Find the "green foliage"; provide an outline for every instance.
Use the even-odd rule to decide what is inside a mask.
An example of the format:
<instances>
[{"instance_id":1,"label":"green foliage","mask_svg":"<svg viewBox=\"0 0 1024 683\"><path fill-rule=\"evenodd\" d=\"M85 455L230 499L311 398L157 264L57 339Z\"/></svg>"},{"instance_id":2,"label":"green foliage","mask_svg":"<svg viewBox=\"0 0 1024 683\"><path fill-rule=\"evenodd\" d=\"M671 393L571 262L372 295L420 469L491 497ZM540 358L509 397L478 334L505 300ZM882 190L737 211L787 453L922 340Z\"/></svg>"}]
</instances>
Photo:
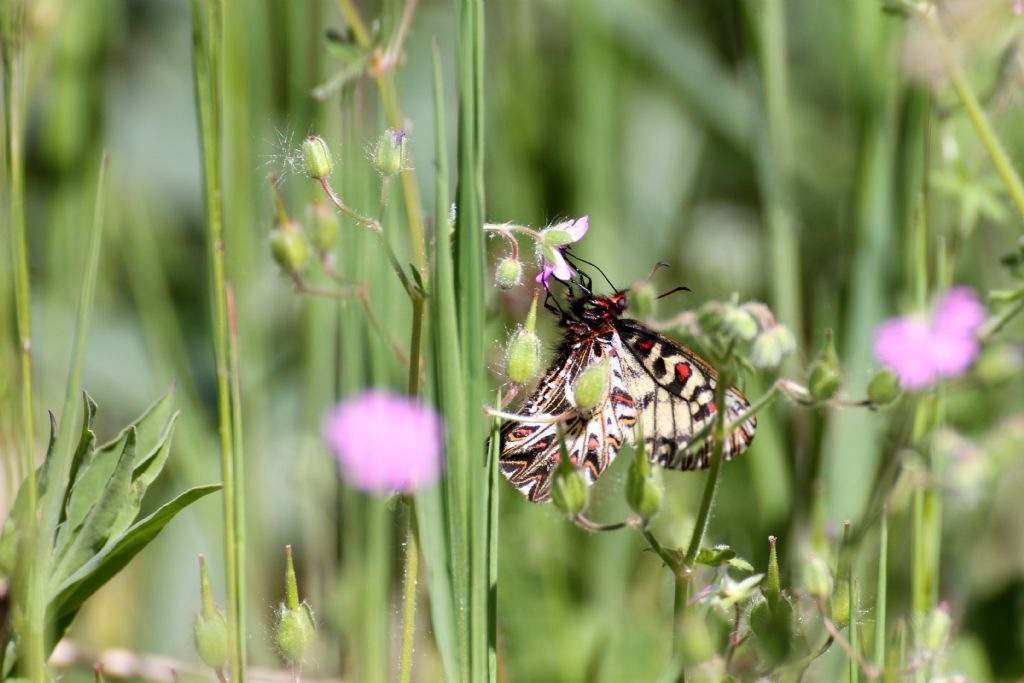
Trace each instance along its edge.
<instances>
[{"instance_id":1,"label":"green foliage","mask_svg":"<svg viewBox=\"0 0 1024 683\"><path fill-rule=\"evenodd\" d=\"M146 493L162 471L167 460L178 412L172 412L173 391L169 391L109 442L98 446L93 428L97 406L88 395L84 395L85 418L73 458L58 527L51 546L50 575L47 581L47 610L51 636L48 649L62 637L85 602L155 538L176 515L195 501L220 489L219 485L197 487L181 493L147 516L137 519ZM26 542L27 495L23 484L0 537L0 576L9 582L18 570L17 554ZM57 424L51 420L51 434L48 454L37 474L41 492L45 492L57 436ZM4 642L4 674L14 670L16 657L8 642Z\"/></svg>"}]
</instances>

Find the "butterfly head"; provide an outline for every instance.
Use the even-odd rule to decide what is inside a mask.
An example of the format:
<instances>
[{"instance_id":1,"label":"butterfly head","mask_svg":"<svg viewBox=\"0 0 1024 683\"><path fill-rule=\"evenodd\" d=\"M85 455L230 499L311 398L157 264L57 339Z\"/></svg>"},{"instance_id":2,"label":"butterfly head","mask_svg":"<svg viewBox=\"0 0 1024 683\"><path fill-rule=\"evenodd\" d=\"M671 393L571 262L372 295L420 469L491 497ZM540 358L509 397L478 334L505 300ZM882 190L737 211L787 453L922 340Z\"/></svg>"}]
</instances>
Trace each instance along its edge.
<instances>
[{"instance_id":1,"label":"butterfly head","mask_svg":"<svg viewBox=\"0 0 1024 683\"><path fill-rule=\"evenodd\" d=\"M602 322L619 317L624 313L628 306L627 293L622 290L608 297L597 297L589 295L579 297L572 304L573 313L579 320L589 323L595 323Z\"/></svg>"}]
</instances>

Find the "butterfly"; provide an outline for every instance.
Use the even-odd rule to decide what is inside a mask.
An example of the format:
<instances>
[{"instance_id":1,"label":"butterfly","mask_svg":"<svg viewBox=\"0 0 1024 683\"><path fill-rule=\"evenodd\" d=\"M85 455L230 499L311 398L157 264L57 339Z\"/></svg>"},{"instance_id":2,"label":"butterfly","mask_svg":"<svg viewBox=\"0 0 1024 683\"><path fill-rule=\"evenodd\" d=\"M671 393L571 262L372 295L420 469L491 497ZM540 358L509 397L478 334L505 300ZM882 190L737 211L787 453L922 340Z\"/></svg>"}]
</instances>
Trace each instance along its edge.
<instances>
[{"instance_id":1,"label":"butterfly","mask_svg":"<svg viewBox=\"0 0 1024 683\"><path fill-rule=\"evenodd\" d=\"M595 297L587 288L570 302L567 311L557 308L564 335L555 359L519 412L530 420L507 422L500 431L499 466L505 477L534 503L550 500L552 479L559 457L559 423L570 459L592 485L615 458L625 441L635 446L638 433L642 434L646 455L652 462L669 469L696 470L709 467L713 446L710 438L697 448L688 449L693 436L714 420L717 374L711 366L690 349L634 320L624 317L628 304L625 290L608 297ZM607 362L608 386L602 401L590 411L578 411L573 404L573 386L587 368ZM727 437L723 454L727 461L743 452L752 442L757 419L750 416ZM750 407L740 390L730 386L725 392L726 421L734 421Z\"/></svg>"}]
</instances>

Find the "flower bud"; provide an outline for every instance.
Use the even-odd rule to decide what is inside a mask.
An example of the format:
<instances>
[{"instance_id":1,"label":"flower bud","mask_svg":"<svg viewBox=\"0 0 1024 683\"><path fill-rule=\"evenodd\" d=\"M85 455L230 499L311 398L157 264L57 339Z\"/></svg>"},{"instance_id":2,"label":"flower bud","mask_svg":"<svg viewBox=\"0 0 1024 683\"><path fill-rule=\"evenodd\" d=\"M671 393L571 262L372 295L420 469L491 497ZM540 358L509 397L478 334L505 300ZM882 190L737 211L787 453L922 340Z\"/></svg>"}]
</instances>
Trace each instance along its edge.
<instances>
[{"instance_id":1,"label":"flower bud","mask_svg":"<svg viewBox=\"0 0 1024 683\"><path fill-rule=\"evenodd\" d=\"M519 328L509 343L506 364L506 373L510 380L518 384L524 384L535 378L541 370L541 341L534 331L535 327L537 302L536 297L532 302L526 325Z\"/></svg>"},{"instance_id":2,"label":"flower bud","mask_svg":"<svg viewBox=\"0 0 1024 683\"><path fill-rule=\"evenodd\" d=\"M924 630L924 643L926 648L930 651L935 652L941 649L945 644L951 628L952 620L949 611L949 607L947 603L943 602L934 608L929 614L926 620Z\"/></svg>"},{"instance_id":3,"label":"flower bud","mask_svg":"<svg viewBox=\"0 0 1024 683\"><path fill-rule=\"evenodd\" d=\"M336 214L331 207L324 203L319 202L307 206L307 223L310 242L318 253L329 252L335 245L339 232L339 222Z\"/></svg>"},{"instance_id":4,"label":"flower bud","mask_svg":"<svg viewBox=\"0 0 1024 683\"><path fill-rule=\"evenodd\" d=\"M592 365L582 372L574 384L567 393L567 398L582 415L591 415L603 402L607 392L608 366L607 359L597 364Z\"/></svg>"},{"instance_id":5,"label":"flower bud","mask_svg":"<svg viewBox=\"0 0 1024 683\"><path fill-rule=\"evenodd\" d=\"M630 293L630 303L633 316L640 320L648 319L654 316L656 312L657 302L657 297L653 284L646 282L642 284L634 285Z\"/></svg>"},{"instance_id":6,"label":"flower bud","mask_svg":"<svg viewBox=\"0 0 1024 683\"><path fill-rule=\"evenodd\" d=\"M564 435L559 433L560 449L559 460L552 484L552 500L557 507L570 516L578 514L586 508L588 501L588 490L581 474L570 458L564 443Z\"/></svg>"},{"instance_id":7,"label":"flower bud","mask_svg":"<svg viewBox=\"0 0 1024 683\"><path fill-rule=\"evenodd\" d=\"M892 370L885 368L876 372L871 379L868 385L867 392L872 407L882 407L890 404L897 400L901 394L901 388L897 377Z\"/></svg>"},{"instance_id":8,"label":"flower bud","mask_svg":"<svg viewBox=\"0 0 1024 683\"><path fill-rule=\"evenodd\" d=\"M199 555L201 585L202 611L196 615L193 626L193 635L196 648L203 662L214 669L223 668L229 656L227 620L223 612L216 607L213 601L204 555Z\"/></svg>"},{"instance_id":9,"label":"flower bud","mask_svg":"<svg viewBox=\"0 0 1024 683\"><path fill-rule=\"evenodd\" d=\"M522 279L523 267L520 261L515 258L509 257L503 259L498 263L495 274L495 283L501 290L509 290L519 285Z\"/></svg>"},{"instance_id":10,"label":"flower bud","mask_svg":"<svg viewBox=\"0 0 1024 683\"><path fill-rule=\"evenodd\" d=\"M721 326L724 333L741 341L752 341L759 331L758 323L751 313L745 309L729 303L722 310Z\"/></svg>"},{"instance_id":11,"label":"flower bud","mask_svg":"<svg viewBox=\"0 0 1024 683\"><path fill-rule=\"evenodd\" d=\"M408 166L408 156L407 139L404 130L387 129L379 138L373 156L373 164L377 171L385 176L393 176L405 170Z\"/></svg>"},{"instance_id":12,"label":"flower bud","mask_svg":"<svg viewBox=\"0 0 1024 683\"><path fill-rule=\"evenodd\" d=\"M851 617L850 582L844 578L836 581L832 595L830 612L833 623L840 629L848 625Z\"/></svg>"},{"instance_id":13,"label":"flower bud","mask_svg":"<svg viewBox=\"0 0 1024 683\"><path fill-rule=\"evenodd\" d=\"M775 536L769 536L770 551L767 575L762 591L769 604L770 608L774 609L782 600L779 568L777 552L777 540Z\"/></svg>"},{"instance_id":14,"label":"flower bud","mask_svg":"<svg viewBox=\"0 0 1024 683\"><path fill-rule=\"evenodd\" d=\"M802 568L803 574L803 581L806 591L811 595L817 598L824 598L830 595L832 587L832 580L829 568L823 559L817 555L811 555L806 558Z\"/></svg>"},{"instance_id":15,"label":"flower bud","mask_svg":"<svg viewBox=\"0 0 1024 683\"><path fill-rule=\"evenodd\" d=\"M763 646L770 659L774 663L782 662L786 659L792 648L795 617L792 606L784 597L773 606L767 599L758 602L751 611L750 618L750 625L755 635Z\"/></svg>"},{"instance_id":16,"label":"flower bud","mask_svg":"<svg viewBox=\"0 0 1024 683\"><path fill-rule=\"evenodd\" d=\"M314 616L308 604L299 602L297 584L294 568L291 545L286 545L286 601L280 606L275 637L281 655L290 662L301 662L315 636L316 629Z\"/></svg>"},{"instance_id":17,"label":"flower bud","mask_svg":"<svg viewBox=\"0 0 1024 683\"><path fill-rule=\"evenodd\" d=\"M778 367L784 358L795 349L795 339L789 328L781 324L776 324L757 335L752 346L751 361L754 366L760 369L772 369Z\"/></svg>"},{"instance_id":18,"label":"flower bud","mask_svg":"<svg viewBox=\"0 0 1024 683\"><path fill-rule=\"evenodd\" d=\"M329 148L325 140L319 136L311 135L303 143L302 148L306 174L312 179L322 179L330 176L333 170L333 162Z\"/></svg>"},{"instance_id":19,"label":"flower bud","mask_svg":"<svg viewBox=\"0 0 1024 683\"><path fill-rule=\"evenodd\" d=\"M290 275L302 272L308 264L310 254L309 245L300 224L296 221L290 221L282 225L278 225L271 232L271 251L274 260L285 273Z\"/></svg>"},{"instance_id":20,"label":"flower bud","mask_svg":"<svg viewBox=\"0 0 1024 683\"><path fill-rule=\"evenodd\" d=\"M723 317L723 307L721 303L714 301L709 301L702 305L698 311L698 323L701 329L705 333L715 332L722 323Z\"/></svg>"},{"instance_id":21,"label":"flower bud","mask_svg":"<svg viewBox=\"0 0 1024 683\"><path fill-rule=\"evenodd\" d=\"M650 463L642 446L642 439L638 439L638 447L635 452L633 461L627 473L626 488L626 498L631 509L643 519L650 519L659 511L662 503L664 489L661 468Z\"/></svg>"},{"instance_id":22,"label":"flower bud","mask_svg":"<svg viewBox=\"0 0 1024 683\"><path fill-rule=\"evenodd\" d=\"M825 345L812 365L808 382L808 388L813 398L818 401L824 401L833 398L842 386L843 378L835 349L833 336L830 329L826 333L826 340Z\"/></svg>"},{"instance_id":23,"label":"flower bud","mask_svg":"<svg viewBox=\"0 0 1024 683\"><path fill-rule=\"evenodd\" d=\"M551 248L555 248L572 243L574 240L571 234L560 226L565 224L560 224L546 229L541 232L542 241L542 245Z\"/></svg>"}]
</instances>

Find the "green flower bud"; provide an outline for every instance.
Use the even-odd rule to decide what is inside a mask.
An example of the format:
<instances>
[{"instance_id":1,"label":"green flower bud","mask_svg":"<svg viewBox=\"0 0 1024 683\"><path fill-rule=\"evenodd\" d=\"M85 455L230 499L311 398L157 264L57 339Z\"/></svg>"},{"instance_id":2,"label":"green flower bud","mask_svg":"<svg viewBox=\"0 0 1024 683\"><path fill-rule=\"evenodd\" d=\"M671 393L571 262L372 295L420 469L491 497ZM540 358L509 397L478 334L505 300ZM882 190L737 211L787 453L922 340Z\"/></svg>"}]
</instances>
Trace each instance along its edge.
<instances>
[{"instance_id":1,"label":"green flower bud","mask_svg":"<svg viewBox=\"0 0 1024 683\"><path fill-rule=\"evenodd\" d=\"M662 503L664 488L661 468L650 463L642 446L642 441L638 439L640 446L636 449L633 461L627 473L626 488L626 498L631 509L643 519L650 519L659 511Z\"/></svg>"},{"instance_id":2,"label":"green flower bud","mask_svg":"<svg viewBox=\"0 0 1024 683\"><path fill-rule=\"evenodd\" d=\"M762 591L770 606L773 610L780 603L782 599L779 568L777 552L777 540L775 536L769 536L770 552L766 581L763 587Z\"/></svg>"},{"instance_id":3,"label":"green flower bud","mask_svg":"<svg viewBox=\"0 0 1024 683\"><path fill-rule=\"evenodd\" d=\"M949 607L947 603L943 602L934 608L929 614L926 620L924 630L924 643L926 648L930 651L935 652L943 648L950 632L952 621L949 611Z\"/></svg>"},{"instance_id":4,"label":"green flower bud","mask_svg":"<svg viewBox=\"0 0 1024 683\"><path fill-rule=\"evenodd\" d=\"M723 307L721 303L713 301L709 301L702 305L698 311L698 325L704 333L710 333L716 331L722 323L723 317Z\"/></svg>"},{"instance_id":5,"label":"green flower bud","mask_svg":"<svg viewBox=\"0 0 1024 683\"><path fill-rule=\"evenodd\" d=\"M898 379L894 372L888 369L881 369L874 374L868 385L867 391L868 397L873 407L882 407L891 404L899 398L902 392Z\"/></svg>"},{"instance_id":6,"label":"green flower bud","mask_svg":"<svg viewBox=\"0 0 1024 683\"><path fill-rule=\"evenodd\" d=\"M644 284L634 285L630 293L630 303L632 311L632 315L641 320L650 318L655 315L657 306L657 296L653 285L646 281Z\"/></svg>"},{"instance_id":7,"label":"green flower bud","mask_svg":"<svg viewBox=\"0 0 1024 683\"><path fill-rule=\"evenodd\" d=\"M311 135L303 143L302 148L306 174L312 179L322 179L330 176L333 170L333 162L329 148L325 140L319 136Z\"/></svg>"},{"instance_id":8,"label":"green flower bud","mask_svg":"<svg viewBox=\"0 0 1024 683\"><path fill-rule=\"evenodd\" d=\"M318 253L329 252L334 246L337 240L339 232L339 225L338 216L331 207L324 203L318 202L307 206L307 223L310 242Z\"/></svg>"},{"instance_id":9,"label":"green flower bud","mask_svg":"<svg viewBox=\"0 0 1024 683\"><path fill-rule=\"evenodd\" d=\"M571 388L571 393L567 397L583 415L590 415L604 400L607 392L608 364L606 360L591 366L582 372L576 382Z\"/></svg>"},{"instance_id":10,"label":"green flower bud","mask_svg":"<svg viewBox=\"0 0 1024 683\"><path fill-rule=\"evenodd\" d=\"M776 324L757 335L752 346L751 361L754 366L760 369L772 369L778 367L784 358L795 349L795 339L789 328L781 324Z\"/></svg>"},{"instance_id":11,"label":"green flower bud","mask_svg":"<svg viewBox=\"0 0 1024 683\"><path fill-rule=\"evenodd\" d=\"M227 620L223 612L216 607L213 601L204 555L199 555L202 603L202 611L196 615L193 626L193 631L195 646L202 660L213 669L223 668L229 655Z\"/></svg>"},{"instance_id":12,"label":"green flower bud","mask_svg":"<svg viewBox=\"0 0 1024 683\"><path fill-rule=\"evenodd\" d=\"M825 401L834 397L843 384L843 377L835 349L833 336L830 329L826 333L826 340L825 345L811 367L808 382L808 388L813 398L818 401Z\"/></svg>"},{"instance_id":13,"label":"green flower bud","mask_svg":"<svg viewBox=\"0 0 1024 683\"><path fill-rule=\"evenodd\" d=\"M786 599L781 599L773 606L766 600L759 601L750 612L750 625L755 635L764 647L766 652L773 663L782 662L789 654L792 647L795 620L792 606Z\"/></svg>"},{"instance_id":14,"label":"green flower bud","mask_svg":"<svg viewBox=\"0 0 1024 683\"><path fill-rule=\"evenodd\" d=\"M757 321L746 309L730 304L723 307L722 312L721 326L724 333L742 341L752 341L758 333L759 329Z\"/></svg>"},{"instance_id":15,"label":"green flower bud","mask_svg":"<svg viewBox=\"0 0 1024 683\"><path fill-rule=\"evenodd\" d=\"M377 171L385 176L393 176L405 170L408 166L408 155L407 140L405 132L401 130L388 129L379 137L373 156L373 164Z\"/></svg>"},{"instance_id":16,"label":"green flower bud","mask_svg":"<svg viewBox=\"0 0 1024 683\"><path fill-rule=\"evenodd\" d=\"M290 275L302 272L308 264L310 256L310 249L304 233L299 223L295 221L290 221L282 225L278 225L271 232L271 252L274 260L285 273Z\"/></svg>"},{"instance_id":17,"label":"green flower bud","mask_svg":"<svg viewBox=\"0 0 1024 683\"><path fill-rule=\"evenodd\" d=\"M315 620L312 610L307 603L299 601L296 576L294 570L291 545L286 545L286 599L279 609L275 638L281 655L290 662L300 662L303 658L314 639L316 630Z\"/></svg>"},{"instance_id":18,"label":"green flower bud","mask_svg":"<svg viewBox=\"0 0 1024 683\"><path fill-rule=\"evenodd\" d=\"M521 328L514 335L509 345L508 350L506 368L506 373L510 380L518 384L528 383L538 375L541 369L541 342L538 336L534 333L525 329Z\"/></svg>"},{"instance_id":19,"label":"green flower bud","mask_svg":"<svg viewBox=\"0 0 1024 683\"><path fill-rule=\"evenodd\" d=\"M804 585L807 592L814 597L822 598L828 597L832 591L832 580L829 567L819 555L811 555L806 558L802 568Z\"/></svg>"},{"instance_id":20,"label":"green flower bud","mask_svg":"<svg viewBox=\"0 0 1024 683\"><path fill-rule=\"evenodd\" d=\"M314 616L310 607L306 603L302 603L298 609L288 609L282 605L279 614L276 630L275 638L280 654L290 662L298 662L303 659L315 637L316 629Z\"/></svg>"},{"instance_id":21,"label":"green flower bud","mask_svg":"<svg viewBox=\"0 0 1024 683\"><path fill-rule=\"evenodd\" d=\"M495 274L495 283L501 290L509 290L519 285L522 278L523 268L521 262L517 259L510 257L503 259L498 263Z\"/></svg>"},{"instance_id":22,"label":"green flower bud","mask_svg":"<svg viewBox=\"0 0 1024 683\"><path fill-rule=\"evenodd\" d=\"M578 514L586 508L588 501L588 489L582 475L571 461L564 443L564 436L559 433L560 447L559 461L552 482L552 499L557 508L571 516Z\"/></svg>"}]
</instances>

